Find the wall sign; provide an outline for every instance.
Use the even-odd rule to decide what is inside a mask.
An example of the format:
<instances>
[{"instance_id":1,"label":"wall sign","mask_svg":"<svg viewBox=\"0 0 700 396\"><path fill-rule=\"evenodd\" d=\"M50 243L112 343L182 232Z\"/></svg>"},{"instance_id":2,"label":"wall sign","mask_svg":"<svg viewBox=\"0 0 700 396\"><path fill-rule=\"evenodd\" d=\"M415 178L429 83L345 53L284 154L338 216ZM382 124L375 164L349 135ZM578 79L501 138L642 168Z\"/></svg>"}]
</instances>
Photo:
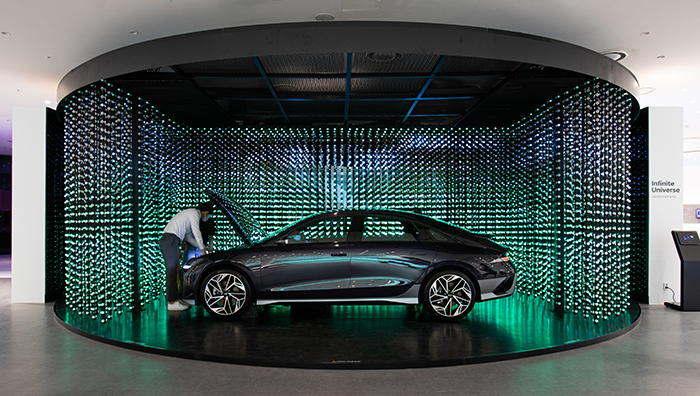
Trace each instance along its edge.
<instances>
[{"instance_id":1,"label":"wall sign","mask_svg":"<svg viewBox=\"0 0 700 396\"><path fill-rule=\"evenodd\" d=\"M681 189L679 185L681 183L676 183L674 180L661 180L651 181L651 197L654 198L671 199L675 199L680 198Z\"/></svg>"}]
</instances>

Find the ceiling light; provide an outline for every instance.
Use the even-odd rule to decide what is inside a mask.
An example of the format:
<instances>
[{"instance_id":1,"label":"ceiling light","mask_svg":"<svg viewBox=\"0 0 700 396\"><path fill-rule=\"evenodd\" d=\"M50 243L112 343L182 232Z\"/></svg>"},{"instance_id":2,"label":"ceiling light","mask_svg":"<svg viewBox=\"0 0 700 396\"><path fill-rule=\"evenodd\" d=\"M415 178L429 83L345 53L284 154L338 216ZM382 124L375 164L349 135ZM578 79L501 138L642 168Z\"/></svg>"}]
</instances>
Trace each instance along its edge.
<instances>
[{"instance_id":1,"label":"ceiling light","mask_svg":"<svg viewBox=\"0 0 700 396\"><path fill-rule=\"evenodd\" d=\"M47 104L51 104L51 101L49 100L47 100L43 103Z\"/></svg>"},{"instance_id":2,"label":"ceiling light","mask_svg":"<svg viewBox=\"0 0 700 396\"><path fill-rule=\"evenodd\" d=\"M335 19L335 17L333 14L327 13L320 13L315 16L315 19L318 21L326 22L331 21Z\"/></svg>"},{"instance_id":3,"label":"ceiling light","mask_svg":"<svg viewBox=\"0 0 700 396\"><path fill-rule=\"evenodd\" d=\"M615 61L619 61L627 57L628 55L625 51L617 50L613 50L611 51L607 51L600 53L603 55Z\"/></svg>"},{"instance_id":4,"label":"ceiling light","mask_svg":"<svg viewBox=\"0 0 700 396\"><path fill-rule=\"evenodd\" d=\"M640 35L645 36L650 34L650 32L648 31L643 31L645 32L641 32Z\"/></svg>"},{"instance_id":5,"label":"ceiling light","mask_svg":"<svg viewBox=\"0 0 700 396\"><path fill-rule=\"evenodd\" d=\"M10 36L11 34L10 32L4 31L0 33L1 34L6 36Z\"/></svg>"},{"instance_id":6,"label":"ceiling light","mask_svg":"<svg viewBox=\"0 0 700 396\"><path fill-rule=\"evenodd\" d=\"M665 56L664 55L661 55L657 56L657 59L665 59Z\"/></svg>"},{"instance_id":7,"label":"ceiling light","mask_svg":"<svg viewBox=\"0 0 700 396\"><path fill-rule=\"evenodd\" d=\"M138 31L132 30L128 32L133 35L138 35L139 33Z\"/></svg>"},{"instance_id":8,"label":"ceiling light","mask_svg":"<svg viewBox=\"0 0 700 396\"><path fill-rule=\"evenodd\" d=\"M641 87L639 90L639 94L642 95L648 94L654 92L656 89L652 87Z\"/></svg>"}]
</instances>

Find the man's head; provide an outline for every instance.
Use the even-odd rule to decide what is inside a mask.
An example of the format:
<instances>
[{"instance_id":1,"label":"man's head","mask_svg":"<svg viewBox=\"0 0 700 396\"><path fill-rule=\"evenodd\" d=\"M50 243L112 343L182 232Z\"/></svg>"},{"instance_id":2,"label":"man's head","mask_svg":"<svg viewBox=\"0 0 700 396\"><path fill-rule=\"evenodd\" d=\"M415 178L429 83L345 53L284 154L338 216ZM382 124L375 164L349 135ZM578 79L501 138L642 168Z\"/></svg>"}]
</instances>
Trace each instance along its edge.
<instances>
[{"instance_id":1,"label":"man's head","mask_svg":"<svg viewBox=\"0 0 700 396\"><path fill-rule=\"evenodd\" d=\"M213 213L214 209L212 202L204 202L199 204L197 208L198 208L201 214L201 217L202 221L207 221L211 215Z\"/></svg>"}]
</instances>

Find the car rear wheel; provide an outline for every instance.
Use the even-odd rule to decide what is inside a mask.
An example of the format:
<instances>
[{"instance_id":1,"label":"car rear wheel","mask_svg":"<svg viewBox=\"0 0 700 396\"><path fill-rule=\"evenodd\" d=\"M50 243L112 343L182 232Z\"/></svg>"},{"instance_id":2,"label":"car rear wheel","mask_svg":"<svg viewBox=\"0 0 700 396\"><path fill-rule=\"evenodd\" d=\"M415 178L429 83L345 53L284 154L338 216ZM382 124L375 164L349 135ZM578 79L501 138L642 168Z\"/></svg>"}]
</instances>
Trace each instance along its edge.
<instances>
[{"instance_id":1,"label":"car rear wheel","mask_svg":"<svg viewBox=\"0 0 700 396\"><path fill-rule=\"evenodd\" d=\"M247 279L236 270L228 269L218 269L207 275L203 281L200 290L200 301L203 303L205 310L213 316L228 319L234 319L238 318L251 306L253 297L253 292Z\"/></svg>"},{"instance_id":2,"label":"car rear wheel","mask_svg":"<svg viewBox=\"0 0 700 396\"><path fill-rule=\"evenodd\" d=\"M443 270L429 277L422 295L423 304L430 314L438 319L443 320L456 321L466 316L472 309L475 303L475 289L474 284L470 277L457 270Z\"/></svg>"}]
</instances>

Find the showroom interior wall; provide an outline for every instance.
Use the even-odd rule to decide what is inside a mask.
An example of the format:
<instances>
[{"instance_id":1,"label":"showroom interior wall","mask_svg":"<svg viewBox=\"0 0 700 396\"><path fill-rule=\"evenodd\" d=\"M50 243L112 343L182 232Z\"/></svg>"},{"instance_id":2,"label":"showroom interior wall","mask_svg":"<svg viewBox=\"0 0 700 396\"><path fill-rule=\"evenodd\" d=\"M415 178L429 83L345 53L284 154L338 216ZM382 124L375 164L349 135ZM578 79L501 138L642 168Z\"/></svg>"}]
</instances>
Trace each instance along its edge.
<instances>
[{"instance_id":1,"label":"showroom interior wall","mask_svg":"<svg viewBox=\"0 0 700 396\"><path fill-rule=\"evenodd\" d=\"M680 297L680 262L671 235L670 230L683 230L683 196L684 192L683 161L683 109L679 107L655 107L648 109L649 141L649 275L649 304L660 304L669 300L671 296L663 288L663 283L668 282L670 287L677 292L676 297Z\"/></svg>"},{"instance_id":2,"label":"showroom interior wall","mask_svg":"<svg viewBox=\"0 0 700 396\"><path fill-rule=\"evenodd\" d=\"M12 301L16 303L44 303L46 292L45 282L46 278L46 228L40 225L46 224L46 147L47 125L47 109L42 107L34 108L15 108L13 112L13 168L12 191L13 206L12 233Z\"/></svg>"}]
</instances>

